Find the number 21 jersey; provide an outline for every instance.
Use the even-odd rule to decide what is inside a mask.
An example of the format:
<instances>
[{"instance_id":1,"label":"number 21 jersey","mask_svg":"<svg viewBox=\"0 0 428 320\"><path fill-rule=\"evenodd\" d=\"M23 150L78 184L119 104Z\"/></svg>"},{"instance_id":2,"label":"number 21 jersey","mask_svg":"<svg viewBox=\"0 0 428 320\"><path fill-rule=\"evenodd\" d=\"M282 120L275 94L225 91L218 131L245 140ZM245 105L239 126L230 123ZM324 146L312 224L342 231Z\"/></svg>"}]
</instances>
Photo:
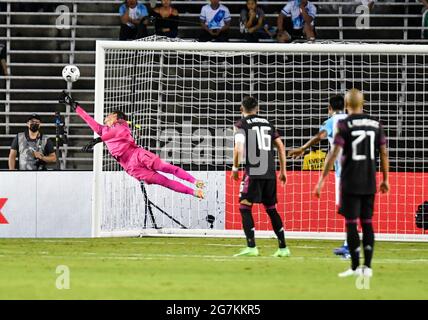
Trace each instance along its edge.
<instances>
[{"instance_id":1,"label":"number 21 jersey","mask_svg":"<svg viewBox=\"0 0 428 320\"><path fill-rule=\"evenodd\" d=\"M339 121L337 125L337 132L334 139L334 145L342 146L343 150L341 161L342 165L341 180L341 191L348 194L367 195L376 193L376 165L380 147L386 144L386 140L382 124L374 118L365 114L353 114L344 119Z\"/></svg>"}]
</instances>

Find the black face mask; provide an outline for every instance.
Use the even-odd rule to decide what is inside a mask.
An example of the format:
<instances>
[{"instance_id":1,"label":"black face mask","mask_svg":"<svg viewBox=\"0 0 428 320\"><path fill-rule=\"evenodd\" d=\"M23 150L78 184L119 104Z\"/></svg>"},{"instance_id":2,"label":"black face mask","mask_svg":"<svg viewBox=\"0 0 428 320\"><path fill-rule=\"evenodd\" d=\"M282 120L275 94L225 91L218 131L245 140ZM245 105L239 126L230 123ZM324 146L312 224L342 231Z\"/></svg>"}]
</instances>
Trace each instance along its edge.
<instances>
[{"instance_id":1,"label":"black face mask","mask_svg":"<svg viewBox=\"0 0 428 320\"><path fill-rule=\"evenodd\" d=\"M39 130L40 126L39 124L31 124L30 126L30 130L33 132L37 132Z\"/></svg>"}]
</instances>

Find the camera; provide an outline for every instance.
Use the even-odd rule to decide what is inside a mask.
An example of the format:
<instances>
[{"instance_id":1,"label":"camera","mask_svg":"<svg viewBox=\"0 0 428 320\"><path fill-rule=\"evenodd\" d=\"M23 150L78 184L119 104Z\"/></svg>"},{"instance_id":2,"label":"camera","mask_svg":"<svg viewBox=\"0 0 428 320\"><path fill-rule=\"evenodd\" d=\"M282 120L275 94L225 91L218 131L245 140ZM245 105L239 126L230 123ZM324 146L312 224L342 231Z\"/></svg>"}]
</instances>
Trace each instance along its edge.
<instances>
[{"instance_id":1,"label":"camera","mask_svg":"<svg viewBox=\"0 0 428 320\"><path fill-rule=\"evenodd\" d=\"M59 111L56 111L55 114L55 121L54 119L56 130L56 143L57 147L63 146L63 145L68 143L67 133L65 127L64 121L62 119L61 115Z\"/></svg>"}]
</instances>

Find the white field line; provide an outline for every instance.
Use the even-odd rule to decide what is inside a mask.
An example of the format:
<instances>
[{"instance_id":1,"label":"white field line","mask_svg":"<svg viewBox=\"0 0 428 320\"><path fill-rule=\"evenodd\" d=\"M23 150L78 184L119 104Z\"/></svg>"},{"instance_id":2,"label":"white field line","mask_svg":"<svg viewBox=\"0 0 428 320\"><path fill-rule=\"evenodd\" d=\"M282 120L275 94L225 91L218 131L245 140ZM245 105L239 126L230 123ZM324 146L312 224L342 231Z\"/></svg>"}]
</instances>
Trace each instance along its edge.
<instances>
[{"instance_id":1,"label":"white field line","mask_svg":"<svg viewBox=\"0 0 428 320\"><path fill-rule=\"evenodd\" d=\"M73 255L69 256L59 255L49 255L43 254L39 257L50 259L73 259L78 258L102 260L114 259L115 260L132 260L136 261L141 260L173 260L178 258L182 259L193 258L212 261L218 261L241 262L244 260L253 261L267 260L272 261L283 261L285 264L287 260L297 260L302 261L306 260L325 261L333 261L343 263L349 263L349 261L340 259L336 257L318 257L296 256L280 259L269 256L249 257L235 257L227 255L216 255L190 254L192 255L184 254L137 254L119 255L115 254L105 255L98 255L91 252L88 252L81 255ZM374 264L428 264L428 259L403 259L393 258L395 259L382 258L376 259L372 260ZM13 252L14 254L21 255L28 255L28 252Z\"/></svg>"},{"instance_id":2,"label":"white field line","mask_svg":"<svg viewBox=\"0 0 428 320\"><path fill-rule=\"evenodd\" d=\"M189 243L177 242L160 242L162 241L156 242L147 242L143 241L145 242L130 242L133 244L140 244L161 245L184 245L188 247ZM198 243L198 245L205 246L229 247L245 247L245 244L228 244L208 243ZM314 249L325 249L325 247L319 246L304 246L293 245L292 248ZM267 247L271 247L269 246L257 246L260 248Z\"/></svg>"},{"instance_id":3,"label":"white field line","mask_svg":"<svg viewBox=\"0 0 428 320\"><path fill-rule=\"evenodd\" d=\"M138 242L130 242L133 244L139 244L162 245L184 245L188 247L189 243L175 242L161 242L163 241L155 242L140 242L136 241ZM225 244L209 243L203 244L205 243L199 243L198 245L206 246L229 247L243 247L246 245L244 244ZM428 248L409 248L405 249L399 248L383 248L380 250L393 251L428 251ZM326 249L328 250L331 249L324 246L315 246L297 245L293 245L289 247L291 248L308 249ZM261 245L263 246L258 246L259 248L268 247L272 247L270 246L265 246Z\"/></svg>"},{"instance_id":4,"label":"white field line","mask_svg":"<svg viewBox=\"0 0 428 320\"><path fill-rule=\"evenodd\" d=\"M144 256L119 256L115 255L107 256L87 256L86 258L101 260L132 260L136 261L141 260L175 260L178 258L188 258L192 259L195 258L203 260L214 261L241 262L245 260L254 261L264 260L275 261L283 261L285 264L287 260L296 260L303 261L307 260L326 261L332 261L349 264L349 261L339 259L334 257L330 258L326 257L290 257L282 259L267 256L251 257L216 256L204 255L183 255L151 254ZM428 264L428 259L375 259L372 264ZM41 256L44 258L57 258L57 256ZM67 256L62 256L62 258L71 258Z\"/></svg>"},{"instance_id":5,"label":"white field line","mask_svg":"<svg viewBox=\"0 0 428 320\"><path fill-rule=\"evenodd\" d=\"M35 239L33 240L28 240L31 242L35 242L35 243L39 242L54 243L65 243L69 242L78 243L86 243L90 241L91 240L84 240L66 239Z\"/></svg>"}]
</instances>

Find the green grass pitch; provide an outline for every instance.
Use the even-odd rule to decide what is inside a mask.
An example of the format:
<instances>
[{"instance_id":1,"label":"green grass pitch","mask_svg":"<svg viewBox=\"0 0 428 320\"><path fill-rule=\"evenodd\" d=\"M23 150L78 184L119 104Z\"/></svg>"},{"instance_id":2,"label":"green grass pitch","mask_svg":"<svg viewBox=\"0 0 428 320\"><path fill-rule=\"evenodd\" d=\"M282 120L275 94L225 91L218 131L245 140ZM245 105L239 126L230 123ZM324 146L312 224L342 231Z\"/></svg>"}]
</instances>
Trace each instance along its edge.
<instances>
[{"instance_id":1,"label":"green grass pitch","mask_svg":"<svg viewBox=\"0 0 428 320\"><path fill-rule=\"evenodd\" d=\"M276 239L258 239L261 257L232 257L244 244L244 239L204 238L161 238L56 239L0 239L0 299L286 299L428 299L428 243L376 242L373 266L374 274L367 289L357 289L355 278L338 279L337 273L345 270L350 263L332 255L332 251L341 241L311 240L287 240L292 253L291 258L274 258L270 256L276 250ZM70 289L57 290L56 285L57 276L56 269L58 265L66 265L70 271Z\"/></svg>"}]
</instances>

